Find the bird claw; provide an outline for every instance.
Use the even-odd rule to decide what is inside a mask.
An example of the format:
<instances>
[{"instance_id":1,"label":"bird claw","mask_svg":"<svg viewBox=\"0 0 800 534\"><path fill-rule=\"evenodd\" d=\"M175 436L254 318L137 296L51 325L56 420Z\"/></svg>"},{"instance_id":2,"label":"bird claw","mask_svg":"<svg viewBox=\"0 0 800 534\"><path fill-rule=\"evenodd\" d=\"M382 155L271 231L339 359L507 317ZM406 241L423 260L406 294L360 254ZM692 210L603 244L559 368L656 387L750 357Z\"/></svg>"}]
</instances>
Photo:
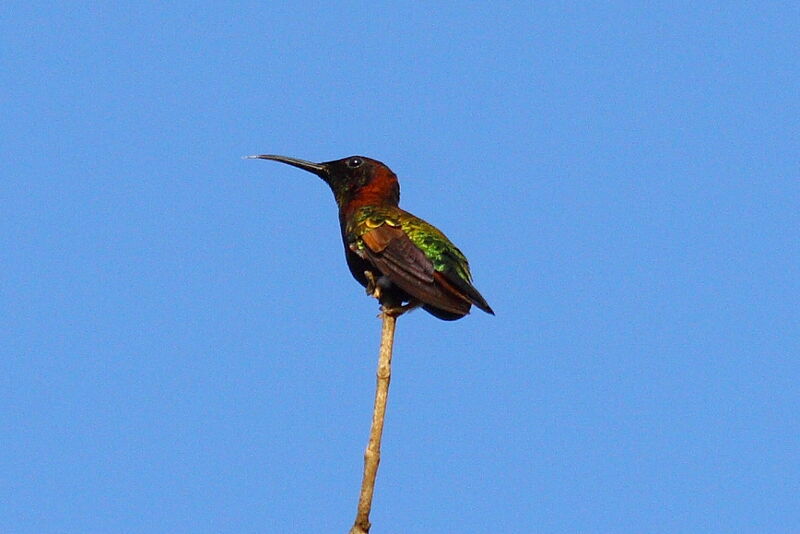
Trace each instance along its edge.
<instances>
[{"instance_id":1,"label":"bird claw","mask_svg":"<svg viewBox=\"0 0 800 534\"><path fill-rule=\"evenodd\" d=\"M398 317L419 307L423 304L416 300L410 300L407 304L399 306L387 306L385 305L381 307L381 314L390 315L388 316Z\"/></svg>"},{"instance_id":2,"label":"bird claw","mask_svg":"<svg viewBox=\"0 0 800 534\"><path fill-rule=\"evenodd\" d=\"M366 288L366 294L380 300L381 296L381 289L378 283L377 279L372 271L365 271L364 274L368 282Z\"/></svg>"},{"instance_id":3,"label":"bird claw","mask_svg":"<svg viewBox=\"0 0 800 534\"><path fill-rule=\"evenodd\" d=\"M383 295L382 290L387 287L388 280L379 278L371 271L363 271L367 281L366 294L375 298L381 302L381 312L378 316L386 315L396 317L398 317L421 306L423 304L415 299L413 299L404 305L395 306L384 303L382 297Z\"/></svg>"}]
</instances>

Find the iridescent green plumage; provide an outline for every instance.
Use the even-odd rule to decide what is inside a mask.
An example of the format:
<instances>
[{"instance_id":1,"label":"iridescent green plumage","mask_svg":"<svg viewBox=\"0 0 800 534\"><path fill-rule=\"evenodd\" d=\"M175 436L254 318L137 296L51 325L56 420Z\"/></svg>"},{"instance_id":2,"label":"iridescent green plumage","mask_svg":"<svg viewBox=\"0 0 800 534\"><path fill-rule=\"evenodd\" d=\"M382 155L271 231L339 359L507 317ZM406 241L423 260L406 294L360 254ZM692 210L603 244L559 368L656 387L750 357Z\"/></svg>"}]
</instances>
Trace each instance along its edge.
<instances>
[{"instance_id":1,"label":"iridescent green plumage","mask_svg":"<svg viewBox=\"0 0 800 534\"><path fill-rule=\"evenodd\" d=\"M433 264L435 270L439 272L451 271L455 273L466 282L471 283L472 279L467 259L464 255L439 229L410 213L397 207L378 207L366 206L357 210L352 218L352 222L346 229L348 240L352 240L361 251L365 246L362 236L366 233L384 224L401 229L409 238L414 245L420 249Z\"/></svg>"}]
</instances>

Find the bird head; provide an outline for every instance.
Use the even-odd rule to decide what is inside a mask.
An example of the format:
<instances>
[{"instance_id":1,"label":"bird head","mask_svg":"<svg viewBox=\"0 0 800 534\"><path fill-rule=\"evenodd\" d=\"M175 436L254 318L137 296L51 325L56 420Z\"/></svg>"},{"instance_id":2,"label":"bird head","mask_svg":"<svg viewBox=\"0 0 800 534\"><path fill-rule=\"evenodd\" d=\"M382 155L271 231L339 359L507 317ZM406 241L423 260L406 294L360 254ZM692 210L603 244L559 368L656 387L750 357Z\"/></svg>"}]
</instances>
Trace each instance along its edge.
<instances>
[{"instance_id":1,"label":"bird head","mask_svg":"<svg viewBox=\"0 0 800 534\"><path fill-rule=\"evenodd\" d=\"M384 205L397 205L399 201L399 186L396 175L382 162L362 156L354 156L322 163L316 163L300 159L277 155L256 155L247 157L251 159L263 159L281 162L307 171L317 175L327 183L333 192L339 207L343 208L358 199L367 202Z\"/></svg>"}]
</instances>

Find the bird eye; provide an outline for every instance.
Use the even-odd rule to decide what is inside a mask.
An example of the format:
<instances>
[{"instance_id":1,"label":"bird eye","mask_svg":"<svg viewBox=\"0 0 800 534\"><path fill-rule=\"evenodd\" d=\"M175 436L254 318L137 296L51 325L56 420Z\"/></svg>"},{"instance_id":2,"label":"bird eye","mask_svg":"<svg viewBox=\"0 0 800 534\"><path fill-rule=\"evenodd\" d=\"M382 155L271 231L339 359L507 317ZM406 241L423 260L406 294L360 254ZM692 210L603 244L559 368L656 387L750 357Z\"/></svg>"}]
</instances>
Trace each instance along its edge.
<instances>
[{"instance_id":1,"label":"bird eye","mask_svg":"<svg viewBox=\"0 0 800 534\"><path fill-rule=\"evenodd\" d=\"M363 164L363 160L362 159L357 157L352 157L354 158L350 158L347 162L347 166L351 168L356 168L362 165Z\"/></svg>"}]
</instances>

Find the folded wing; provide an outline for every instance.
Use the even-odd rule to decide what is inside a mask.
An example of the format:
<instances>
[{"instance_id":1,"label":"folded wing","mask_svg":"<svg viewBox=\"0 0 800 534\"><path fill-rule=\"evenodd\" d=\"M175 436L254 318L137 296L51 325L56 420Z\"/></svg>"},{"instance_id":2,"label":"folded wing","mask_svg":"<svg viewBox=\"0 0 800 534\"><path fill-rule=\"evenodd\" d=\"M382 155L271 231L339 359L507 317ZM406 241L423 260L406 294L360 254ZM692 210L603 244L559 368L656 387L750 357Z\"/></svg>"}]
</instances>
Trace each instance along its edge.
<instances>
[{"instance_id":1,"label":"folded wing","mask_svg":"<svg viewBox=\"0 0 800 534\"><path fill-rule=\"evenodd\" d=\"M457 318L467 314L473 302L473 292L477 295L479 307L488 306L470 284L461 283L457 276L444 272L436 271L433 263L420 248L416 246L401 228L383 224L363 234L362 239L365 245L364 249L368 260L401 289L424 304L426 309L435 315L435 311L442 311L447 318Z\"/></svg>"}]
</instances>

